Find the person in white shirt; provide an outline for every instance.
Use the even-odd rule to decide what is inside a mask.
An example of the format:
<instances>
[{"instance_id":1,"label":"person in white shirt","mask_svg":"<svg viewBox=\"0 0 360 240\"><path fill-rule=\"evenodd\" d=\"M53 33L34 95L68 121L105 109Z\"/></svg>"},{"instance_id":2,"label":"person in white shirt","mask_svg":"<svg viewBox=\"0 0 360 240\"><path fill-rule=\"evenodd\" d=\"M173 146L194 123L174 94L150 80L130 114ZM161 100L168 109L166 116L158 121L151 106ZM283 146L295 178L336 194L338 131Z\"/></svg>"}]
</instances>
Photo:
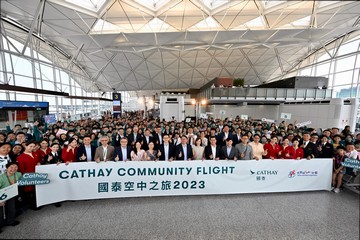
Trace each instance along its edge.
<instances>
[{"instance_id":1,"label":"person in white shirt","mask_svg":"<svg viewBox=\"0 0 360 240\"><path fill-rule=\"evenodd\" d=\"M7 142L3 143L0 143L0 174L2 174L6 172L6 164L10 162L11 162L11 160L9 154L11 150L11 144Z\"/></svg>"}]
</instances>

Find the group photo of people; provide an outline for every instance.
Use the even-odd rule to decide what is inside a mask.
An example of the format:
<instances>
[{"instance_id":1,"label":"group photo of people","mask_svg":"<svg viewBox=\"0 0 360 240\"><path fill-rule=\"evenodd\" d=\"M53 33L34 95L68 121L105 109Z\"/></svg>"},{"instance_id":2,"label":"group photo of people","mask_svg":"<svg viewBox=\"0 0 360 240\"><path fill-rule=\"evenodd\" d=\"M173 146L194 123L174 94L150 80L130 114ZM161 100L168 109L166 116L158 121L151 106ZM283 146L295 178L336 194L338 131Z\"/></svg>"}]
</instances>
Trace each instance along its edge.
<instances>
[{"instance_id":1,"label":"group photo of people","mask_svg":"<svg viewBox=\"0 0 360 240\"><path fill-rule=\"evenodd\" d=\"M74 164L78 162L137 161L190 161L227 160L234 161L251 160L260 161L264 159L271 160L310 160L316 158L328 158L333 159L333 167L332 190L336 193L340 192L344 174L357 175L356 170L344 168L341 163L347 158L359 160L360 146L360 133L351 133L349 125L341 129L337 127L322 129L306 127L296 128L296 124L283 122L273 123L235 118L216 119L210 118L187 122L167 121L156 118L140 118L136 113L128 112L124 116L116 118L109 114L104 116L99 120L85 119L74 121L59 121L55 124L50 124L35 122L32 129L18 124L14 126L7 125L6 131L0 133L0 161L1 166L0 185L1 189L16 183L24 173L34 173L36 165L57 164ZM30 209L37 211L41 209L36 206L36 194L34 186L19 187L19 196L4 202L0 203L1 226L15 226L19 224L15 217ZM61 203L54 203L55 207L61 207Z\"/></svg>"}]
</instances>

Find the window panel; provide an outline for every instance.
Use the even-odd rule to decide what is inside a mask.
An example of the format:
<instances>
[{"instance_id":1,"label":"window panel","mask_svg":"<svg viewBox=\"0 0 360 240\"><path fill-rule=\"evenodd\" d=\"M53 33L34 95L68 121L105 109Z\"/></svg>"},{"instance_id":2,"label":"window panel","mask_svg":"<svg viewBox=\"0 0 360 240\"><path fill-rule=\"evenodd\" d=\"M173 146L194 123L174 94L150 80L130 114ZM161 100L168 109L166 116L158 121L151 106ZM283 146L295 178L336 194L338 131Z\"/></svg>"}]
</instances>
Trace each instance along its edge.
<instances>
[{"instance_id":1,"label":"window panel","mask_svg":"<svg viewBox=\"0 0 360 240\"><path fill-rule=\"evenodd\" d=\"M351 71L353 70L349 71L338 73L335 74L335 81L334 86L342 85L346 84L350 84L352 83L353 75L353 71Z\"/></svg>"},{"instance_id":2,"label":"window panel","mask_svg":"<svg viewBox=\"0 0 360 240\"><path fill-rule=\"evenodd\" d=\"M327 63L319 65L316 68L316 73L317 77L319 75L325 76L329 74L330 62L327 62Z\"/></svg>"},{"instance_id":3,"label":"window panel","mask_svg":"<svg viewBox=\"0 0 360 240\"><path fill-rule=\"evenodd\" d=\"M45 102L49 102L49 105L56 105L55 96L44 95L44 100Z\"/></svg>"},{"instance_id":4,"label":"window panel","mask_svg":"<svg viewBox=\"0 0 360 240\"><path fill-rule=\"evenodd\" d=\"M5 56L6 68L7 72L12 72L13 70L11 62L10 54L6 53L4 54Z\"/></svg>"},{"instance_id":5,"label":"window panel","mask_svg":"<svg viewBox=\"0 0 360 240\"><path fill-rule=\"evenodd\" d=\"M0 100L7 100L6 97L6 93L4 91L0 91Z\"/></svg>"},{"instance_id":6,"label":"window panel","mask_svg":"<svg viewBox=\"0 0 360 240\"><path fill-rule=\"evenodd\" d=\"M360 68L360 54L358 54L357 57L355 68Z\"/></svg>"},{"instance_id":7,"label":"window panel","mask_svg":"<svg viewBox=\"0 0 360 240\"><path fill-rule=\"evenodd\" d=\"M346 44L342 44L344 45L340 46L338 53L337 52L338 56L339 56L347 54L354 52L356 52L358 48L359 43L358 41L354 41Z\"/></svg>"},{"instance_id":8,"label":"window panel","mask_svg":"<svg viewBox=\"0 0 360 240\"><path fill-rule=\"evenodd\" d=\"M46 65L42 64L40 64L41 74L41 76L43 80L54 81L53 76L53 69L50 67Z\"/></svg>"},{"instance_id":9,"label":"window panel","mask_svg":"<svg viewBox=\"0 0 360 240\"><path fill-rule=\"evenodd\" d=\"M351 57L340 59L337 60L336 65L336 72L339 72L352 69L354 68L355 58L355 56L351 56Z\"/></svg>"},{"instance_id":10,"label":"window panel","mask_svg":"<svg viewBox=\"0 0 360 240\"><path fill-rule=\"evenodd\" d=\"M32 77L33 76L32 71L32 65L28 60L21 58L18 57L13 55L12 57L13 61L14 71L15 73L21 75L28 76Z\"/></svg>"},{"instance_id":11,"label":"window panel","mask_svg":"<svg viewBox=\"0 0 360 240\"><path fill-rule=\"evenodd\" d=\"M63 71L60 71L61 78L61 82L64 84L69 85L69 77L67 73Z\"/></svg>"},{"instance_id":12,"label":"window panel","mask_svg":"<svg viewBox=\"0 0 360 240\"><path fill-rule=\"evenodd\" d=\"M34 88L34 85L33 78L17 75L15 75L15 85L18 86L33 88Z\"/></svg>"},{"instance_id":13,"label":"window panel","mask_svg":"<svg viewBox=\"0 0 360 240\"><path fill-rule=\"evenodd\" d=\"M56 90L53 82L51 82L43 80L43 89L47 90L54 91Z\"/></svg>"},{"instance_id":14,"label":"window panel","mask_svg":"<svg viewBox=\"0 0 360 240\"><path fill-rule=\"evenodd\" d=\"M17 93L17 101L35 101L35 95L33 94L29 94Z\"/></svg>"}]
</instances>

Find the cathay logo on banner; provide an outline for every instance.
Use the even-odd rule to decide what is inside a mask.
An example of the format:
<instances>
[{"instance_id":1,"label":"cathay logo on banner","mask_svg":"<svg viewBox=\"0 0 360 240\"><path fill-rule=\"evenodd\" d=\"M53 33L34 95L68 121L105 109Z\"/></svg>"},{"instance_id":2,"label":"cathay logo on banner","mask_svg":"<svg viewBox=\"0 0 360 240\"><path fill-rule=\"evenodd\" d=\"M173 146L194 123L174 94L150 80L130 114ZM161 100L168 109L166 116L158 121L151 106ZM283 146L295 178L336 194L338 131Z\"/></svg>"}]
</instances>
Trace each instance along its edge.
<instances>
[{"instance_id":1,"label":"cathay logo on banner","mask_svg":"<svg viewBox=\"0 0 360 240\"><path fill-rule=\"evenodd\" d=\"M250 168L250 174L253 175L276 175L278 174L278 170L266 170L252 171Z\"/></svg>"},{"instance_id":2,"label":"cathay logo on banner","mask_svg":"<svg viewBox=\"0 0 360 240\"><path fill-rule=\"evenodd\" d=\"M278 175L278 170L258 170L254 171L250 169L250 175L254 175L256 177L256 181L265 181L267 176L273 176Z\"/></svg>"}]
</instances>

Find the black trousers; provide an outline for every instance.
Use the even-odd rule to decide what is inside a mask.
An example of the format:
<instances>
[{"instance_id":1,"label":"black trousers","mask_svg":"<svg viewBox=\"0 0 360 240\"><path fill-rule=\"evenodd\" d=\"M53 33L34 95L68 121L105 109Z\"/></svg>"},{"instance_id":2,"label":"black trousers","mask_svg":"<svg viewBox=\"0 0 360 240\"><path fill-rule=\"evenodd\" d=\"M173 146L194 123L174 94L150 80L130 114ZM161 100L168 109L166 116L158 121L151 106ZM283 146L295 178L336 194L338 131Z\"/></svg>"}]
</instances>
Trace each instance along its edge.
<instances>
[{"instance_id":1,"label":"black trousers","mask_svg":"<svg viewBox=\"0 0 360 240\"><path fill-rule=\"evenodd\" d=\"M16 212L16 206L15 208L16 201L16 197L13 197L5 202L5 206L0 207L0 227L12 224L15 220Z\"/></svg>"}]
</instances>

